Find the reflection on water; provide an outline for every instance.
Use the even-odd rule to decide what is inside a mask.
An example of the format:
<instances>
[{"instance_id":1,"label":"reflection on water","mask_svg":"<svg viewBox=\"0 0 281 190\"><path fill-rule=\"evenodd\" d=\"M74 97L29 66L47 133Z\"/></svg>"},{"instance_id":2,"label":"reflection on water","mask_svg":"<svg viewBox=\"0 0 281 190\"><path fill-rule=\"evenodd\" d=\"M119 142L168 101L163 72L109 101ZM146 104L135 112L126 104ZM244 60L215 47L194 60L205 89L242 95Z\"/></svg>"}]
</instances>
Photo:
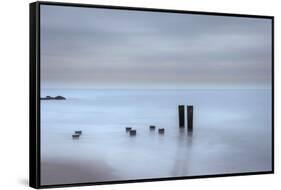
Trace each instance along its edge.
<instances>
[{"instance_id":1,"label":"reflection on water","mask_svg":"<svg viewBox=\"0 0 281 190\"><path fill-rule=\"evenodd\" d=\"M64 101L41 101L41 134L42 184L72 183L117 180L170 177L258 171L267 171L271 169L271 95L269 90L157 90L153 91L143 90L125 90L121 91L111 90L44 90L41 95L63 95L68 99ZM179 104L190 104L194 106L193 116L194 120L193 131L178 127L178 108ZM72 140L71 134L76 130L83 130L79 140ZM75 170L75 174L68 178L70 168L64 167L69 162ZM130 136L125 127L131 127L137 131L136 136ZM165 128L164 134L159 135L158 128ZM49 168L61 168L59 173L55 170ZM155 125L155 130L151 129L149 125ZM85 172L88 177L83 177ZM79 171L83 172L79 176Z\"/></svg>"}]
</instances>

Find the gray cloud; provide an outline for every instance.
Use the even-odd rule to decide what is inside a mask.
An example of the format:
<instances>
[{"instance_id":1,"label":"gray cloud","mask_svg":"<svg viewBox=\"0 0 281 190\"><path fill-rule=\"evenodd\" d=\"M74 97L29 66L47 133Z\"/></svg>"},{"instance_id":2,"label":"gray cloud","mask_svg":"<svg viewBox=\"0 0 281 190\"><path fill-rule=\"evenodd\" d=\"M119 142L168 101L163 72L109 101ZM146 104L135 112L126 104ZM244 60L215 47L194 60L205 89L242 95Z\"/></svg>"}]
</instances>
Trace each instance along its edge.
<instances>
[{"instance_id":1,"label":"gray cloud","mask_svg":"<svg viewBox=\"0 0 281 190\"><path fill-rule=\"evenodd\" d=\"M43 88L73 88L77 87L86 88L192 88L220 87L218 88L270 88L271 80L271 20L267 19L181 14L118 10L52 6L42 5L41 10L41 80Z\"/></svg>"}]
</instances>

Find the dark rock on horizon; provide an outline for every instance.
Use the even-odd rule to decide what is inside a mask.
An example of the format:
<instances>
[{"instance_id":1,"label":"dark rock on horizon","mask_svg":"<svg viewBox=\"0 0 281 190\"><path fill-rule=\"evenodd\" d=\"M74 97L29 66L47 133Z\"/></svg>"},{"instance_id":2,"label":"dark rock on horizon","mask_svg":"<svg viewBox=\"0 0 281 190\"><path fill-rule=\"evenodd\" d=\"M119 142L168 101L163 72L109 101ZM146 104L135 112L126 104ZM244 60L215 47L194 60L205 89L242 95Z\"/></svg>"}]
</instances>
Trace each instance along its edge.
<instances>
[{"instance_id":1,"label":"dark rock on horizon","mask_svg":"<svg viewBox=\"0 0 281 190\"><path fill-rule=\"evenodd\" d=\"M62 96L57 96L53 97L51 96L48 96L40 98L40 100L66 100L66 98Z\"/></svg>"}]
</instances>

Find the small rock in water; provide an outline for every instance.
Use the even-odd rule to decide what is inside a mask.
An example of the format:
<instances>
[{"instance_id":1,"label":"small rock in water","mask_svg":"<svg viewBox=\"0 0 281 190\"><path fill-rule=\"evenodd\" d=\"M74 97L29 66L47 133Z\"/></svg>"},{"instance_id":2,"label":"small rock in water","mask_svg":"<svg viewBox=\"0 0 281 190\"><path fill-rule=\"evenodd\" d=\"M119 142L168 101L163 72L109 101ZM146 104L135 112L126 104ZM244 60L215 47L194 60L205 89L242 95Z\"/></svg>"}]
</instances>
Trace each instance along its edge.
<instances>
[{"instance_id":1,"label":"small rock in water","mask_svg":"<svg viewBox=\"0 0 281 190\"><path fill-rule=\"evenodd\" d=\"M158 128L158 133L160 134L164 134L165 130L164 128L160 128L159 130Z\"/></svg>"},{"instance_id":2,"label":"small rock in water","mask_svg":"<svg viewBox=\"0 0 281 190\"><path fill-rule=\"evenodd\" d=\"M134 129L135 130L131 129L130 132L130 136L135 136L136 134L136 130Z\"/></svg>"},{"instance_id":3,"label":"small rock in water","mask_svg":"<svg viewBox=\"0 0 281 190\"><path fill-rule=\"evenodd\" d=\"M129 127L124 128L126 129L126 132L132 131L130 130L133 128Z\"/></svg>"}]
</instances>

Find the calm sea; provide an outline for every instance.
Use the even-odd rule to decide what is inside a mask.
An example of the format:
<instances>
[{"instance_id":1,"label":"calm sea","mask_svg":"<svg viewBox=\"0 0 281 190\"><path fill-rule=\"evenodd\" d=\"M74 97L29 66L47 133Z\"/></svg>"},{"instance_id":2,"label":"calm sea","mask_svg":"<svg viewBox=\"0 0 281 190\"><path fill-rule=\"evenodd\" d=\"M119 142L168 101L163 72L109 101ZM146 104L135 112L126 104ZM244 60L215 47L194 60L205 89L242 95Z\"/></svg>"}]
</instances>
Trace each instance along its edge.
<instances>
[{"instance_id":1,"label":"calm sea","mask_svg":"<svg viewBox=\"0 0 281 190\"><path fill-rule=\"evenodd\" d=\"M42 90L41 96L52 96L61 95L67 98L66 100L41 101L41 179L43 184L92 182L97 181L174 177L244 172L265 171L271 171L271 90L80 90L53 90ZM186 129L178 129L178 104L194 105L194 130L192 135L188 135ZM149 131L149 125L154 125L158 128L165 128L165 135L159 135L157 131ZM132 138L124 131L127 126L136 129L138 134ZM73 140L71 136L75 130L82 130L82 134L79 140ZM55 169L59 168L59 172Z\"/></svg>"}]
</instances>

